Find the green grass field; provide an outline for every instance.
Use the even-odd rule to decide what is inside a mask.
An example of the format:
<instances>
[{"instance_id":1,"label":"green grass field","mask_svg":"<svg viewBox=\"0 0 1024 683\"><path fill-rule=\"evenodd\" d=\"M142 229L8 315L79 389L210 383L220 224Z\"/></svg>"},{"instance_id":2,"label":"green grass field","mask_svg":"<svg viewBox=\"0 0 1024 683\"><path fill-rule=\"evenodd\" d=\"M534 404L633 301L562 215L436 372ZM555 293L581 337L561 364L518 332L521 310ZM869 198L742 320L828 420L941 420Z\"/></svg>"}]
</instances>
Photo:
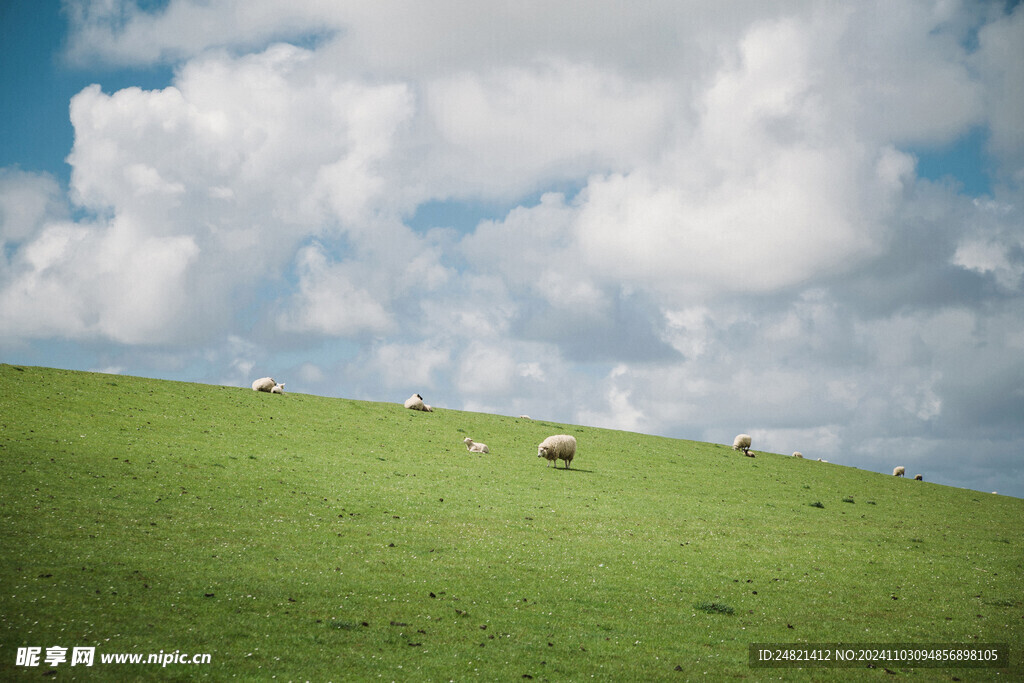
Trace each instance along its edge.
<instances>
[{"instance_id":1,"label":"green grass field","mask_svg":"<svg viewBox=\"0 0 1024 683\"><path fill-rule=\"evenodd\" d=\"M1024 670L1024 501L772 454L747 459L726 446L438 408L432 415L406 410L398 403L376 403L40 368L2 365L0 404L0 678L99 678L337 680L768 680L1020 680ZM1007 643L1014 658L1009 669L915 668L890 664L856 668L754 669L748 665L748 643ZM16 666L18 647L96 647L95 666ZM100 665L99 654L175 652L211 654L209 665ZM569 471L535 457L537 443L555 432L576 435L580 449ZM491 455L469 454L461 442L467 435L490 445Z\"/></svg>"}]
</instances>

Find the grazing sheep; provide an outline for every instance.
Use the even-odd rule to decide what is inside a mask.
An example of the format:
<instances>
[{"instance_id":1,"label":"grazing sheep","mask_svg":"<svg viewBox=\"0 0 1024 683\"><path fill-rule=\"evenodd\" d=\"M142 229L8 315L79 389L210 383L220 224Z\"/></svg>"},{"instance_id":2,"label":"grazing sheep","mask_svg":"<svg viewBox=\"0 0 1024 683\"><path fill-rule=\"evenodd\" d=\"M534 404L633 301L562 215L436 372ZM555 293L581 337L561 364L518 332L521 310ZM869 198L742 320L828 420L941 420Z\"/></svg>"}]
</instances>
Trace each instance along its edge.
<instances>
[{"instance_id":1,"label":"grazing sheep","mask_svg":"<svg viewBox=\"0 0 1024 683\"><path fill-rule=\"evenodd\" d=\"M923 481L923 475L921 474L917 474L914 476L914 480L921 481Z\"/></svg>"},{"instance_id":2,"label":"grazing sheep","mask_svg":"<svg viewBox=\"0 0 1024 683\"><path fill-rule=\"evenodd\" d=\"M489 453L489 447L483 443L475 442L470 438L468 437L464 439L464 443L465 443L469 452Z\"/></svg>"},{"instance_id":3,"label":"grazing sheep","mask_svg":"<svg viewBox=\"0 0 1024 683\"><path fill-rule=\"evenodd\" d=\"M252 387L253 391L273 393L283 393L283 389L284 383L278 384L273 378L265 377L256 380L253 382Z\"/></svg>"},{"instance_id":4,"label":"grazing sheep","mask_svg":"<svg viewBox=\"0 0 1024 683\"><path fill-rule=\"evenodd\" d=\"M896 466L893 471L893 476L900 477L905 477L905 466Z\"/></svg>"},{"instance_id":5,"label":"grazing sheep","mask_svg":"<svg viewBox=\"0 0 1024 683\"><path fill-rule=\"evenodd\" d=\"M569 468L569 463L573 460L576 450L577 442L574 436L561 434L550 436L543 440L538 449L538 456L547 459L549 463L554 462L557 468L557 460L562 459L565 463L565 468Z\"/></svg>"},{"instance_id":6,"label":"grazing sheep","mask_svg":"<svg viewBox=\"0 0 1024 683\"><path fill-rule=\"evenodd\" d=\"M794 452L792 457L801 459L804 457L802 453L798 451L797 451L795 452Z\"/></svg>"},{"instance_id":7,"label":"grazing sheep","mask_svg":"<svg viewBox=\"0 0 1024 683\"><path fill-rule=\"evenodd\" d=\"M529 416L524 414L525 415L519 415L519 418L522 419L527 419L527 420L531 419Z\"/></svg>"},{"instance_id":8,"label":"grazing sheep","mask_svg":"<svg viewBox=\"0 0 1024 683\"><path fill-rule=\"evenodd\" d=\"M732 448L735 450L742 451L747 457L755 457L750 453L750 449L752 441L751 436L746 434L740 434L735 437Z\"/></svg>"},{"instance_id":9,"label":"grazing sheep","mask_svg":"<svg viewBox=\"0 0 1024 683\"><path fill-rule=\"evenodd\" d=\"M417 393L414 394L404 402L404 407L408 409L427 412L434 412L431 406L425 404L421 395Z\"/></svg>"}]
</instances>

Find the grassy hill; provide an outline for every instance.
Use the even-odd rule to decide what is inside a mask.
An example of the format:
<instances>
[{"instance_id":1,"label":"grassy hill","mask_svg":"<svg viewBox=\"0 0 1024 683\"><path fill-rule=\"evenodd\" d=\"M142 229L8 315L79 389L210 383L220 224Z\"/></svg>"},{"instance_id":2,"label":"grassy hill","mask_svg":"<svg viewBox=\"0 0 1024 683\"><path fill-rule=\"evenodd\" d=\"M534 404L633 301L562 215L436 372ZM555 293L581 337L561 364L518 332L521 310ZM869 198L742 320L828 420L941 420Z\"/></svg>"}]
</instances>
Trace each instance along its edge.
<instances>
[{"instance_id":1,"label":"grassy hill","mask_svg":"<svg viewBox=\"0 0 1024 683\"><path fill-rule=\"evenodd\" d=\"M1 365L0 419L0 678L28 679L56 670L56 677L323 680L434 680L695 679L888 680L887 670L918 680L1004 680L1024 673L1024 501L771 454L746 459L726 446L443 409L430 414L407 411L398 403L376 403L49 369ZM939 643L1007 643L1014 651L1013 669L928 669L891 666L849 669L750 669L747 657L751 642ZM16 650L25 646L97 647L95 666L16 667ZM210 653L209 665L100 665L100 653L171 653ZM573 470L553 469L535 453L543 437L564 431L580 441ZM491 455L469 454L461 442L467 435L490 445Z\"/></svg>"}]
</instances>

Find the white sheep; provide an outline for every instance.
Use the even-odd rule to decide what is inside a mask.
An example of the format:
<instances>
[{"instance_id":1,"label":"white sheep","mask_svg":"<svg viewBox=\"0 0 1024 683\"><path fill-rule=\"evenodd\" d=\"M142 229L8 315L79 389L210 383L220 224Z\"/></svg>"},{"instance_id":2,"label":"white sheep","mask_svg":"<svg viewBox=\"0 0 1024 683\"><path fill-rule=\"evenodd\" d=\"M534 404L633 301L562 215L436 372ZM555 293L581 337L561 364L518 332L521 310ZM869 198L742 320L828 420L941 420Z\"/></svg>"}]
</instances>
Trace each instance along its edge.
<instances>
[{"instance_id":1,"label":"white sheep","mask_svg":"<svg viewBox=\"0 0 1024 683\"><path fill-rule=\"evenodd\" d=\"M469 452L485 453L489 453L489 447L483 443L475 442L470 438L468 437L464 439L464 443L465 443Z\"/></svg>"},{"instance_id":2,"label":"white sheep","mask_svg":"<svg viewBox=\"0 0 1024 683\"><path fill-rule=\"evenodd\" d=\"M905 466L896 466L893 471L893 476L900 477L905 477Z\"/></svg>"},{"instance_id":3,"label":"white sheep","mask_svg":"<svg viewBox=\"0 0 1024 683\"><path fill-rule=\"evenodd\" d=\"M795 452L794 452L792 457L801 459L804 457L802 453L798 451L797 451Z\"/></svg>"},{"instance_id":4,"label":"white sheep","mask_svg":"<svg viewBox=\"0 0 1024 683\"><path fill-rule=\"evenodd\" d=\"M917 474L914 476L914 480L921 481L923 481L923 475L921 474Z\"/></svg>"},{"instance_id":5,"label":"white sheep","mask_svg":"<svg viewBox=\"0 0 1024 683\"><path fill-rule=\"evenodd\" d=\"M265 377L256 380L253 382L252 387L253 391L261 392L276 393L281 394L283 391L284 383L278 384L272 377Z\"/></svg>"},{"instance_id":6,"label":"white sheep","mask_svg":"<svg viewBox=\"0 0 1024 683\"><path fill-rule=\"evenodd\" d=\"M750 449L752 441L751 436L746 434L740 434L735 437L732 448L735 450L742 451L747 457L755 457L750 453Z\"/></svg>"},{"instance_id":7,"label":"white sheep","mask_svg":"<svg viewBox=\"0 0 1024 683\"><path fill-rule=\"evenodd\" d=\"M554 462L557 468L557 460L562 459L565 463L565 468L569 468L569 463L573 460L577 446L577 442L574 436L561 434L550 436L543 440L538 448L538 456L547 459L549 463Z\"/></svg>"},{"instance_id":8,"label":"white sheep","mask_svg":"<svg viewBox=\"0 0 1024 683\"><path fill-rule=\"evenodd\" d=\"M419 393L414 394L404 402L404 408L427 412L433 412L433 408L430 406L424 403L423 398Z\"/></svg>"},{"instance_id":9,"label":"white sheep","mask_svg":"<svg viewBox=\"0 0 1024 683\"><path fill-rule=\"evenodd\" d=\"M519 415L519 419L527 419L527 420L531 419L528 415L522 414L524 415Z\"/></svg>"}]
</instances>

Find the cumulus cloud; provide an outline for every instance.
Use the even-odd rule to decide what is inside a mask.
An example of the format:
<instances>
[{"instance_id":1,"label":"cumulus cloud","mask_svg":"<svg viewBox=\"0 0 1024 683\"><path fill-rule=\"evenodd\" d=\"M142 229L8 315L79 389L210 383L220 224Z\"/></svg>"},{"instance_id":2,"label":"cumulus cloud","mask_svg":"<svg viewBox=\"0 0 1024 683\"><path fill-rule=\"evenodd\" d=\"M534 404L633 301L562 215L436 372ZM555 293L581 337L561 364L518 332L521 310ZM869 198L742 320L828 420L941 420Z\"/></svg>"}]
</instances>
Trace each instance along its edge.
<instances>
[{"instance_id":1,"label":"cumulus cloud","mask_svg":"<svg viewBox=\"0 0 1024 683\"><path fill-rule=\"evenodd\" d=\"M47 174L28 173L17 169L0 169L0 237L4 244L16 245L26 238L36 234L44 224L50 221L67 219L69 213L65 197L56 179Z\"/></svg>"},{"instance_id":2,"label":"cumulus cloud","mask_svg":"<svg viewBox=\"0 0 1024 683\"><path fill-rule=\"evenodd\" d=\"M610 168L629 169L648 160L656 152L670 124L670 113L681 104L667 83L644 81L634 82L617 73L585 63L551 60L525 66L507 67L483 74L469 71L435 79L427 84L424 106L438 132L447 155L459 170L450 173L459 179L458 192L505 196L519 194L558 180L582 178L596 170Z\"/></svg>"},{"instance_id":3,"label":"cumulus cloud","mask_svg":"<svg viewBox=\"0 0 1024 683\"><path fill-rule=\"evenodd\" d=\"M355 336L365 332L374 333L386 332L395 325L387 311L370 292L360 286L359 265L329 262L322 249L315 245L303 249L298 255L299 291L280 315L278 322L280 328L297 333L310 332L339 337Z\"/></svg>"},{"instance_id":4,"label":"cumulus cloud","mask_svg":"<svg viewBox=\"0 0 1024 683\"><path fill-rule=\"evenodd\" d=\"M141 235L131 220L115 220L108 223L92 224L50 223L20 249L12 260L0 299L0 316L7 322L8 334L29 338L64 336L87 339L101 337L128 344L151 344L163 339L178 341L188 336L187 331L173 329L187 321L188 308L178 293L185 273L199 252L193 240L186 236L162 237Z\"/></svg>"},{"instance_id":5,"label":"cumulus cloud","mask_svg":"<svg viewBox=\"0 0 1024 683\"><path fill-rule=\"evenodd\" d=\"M316 70L312 52L280 43L258 53L233 58L221 52L206 54L182 66L172 86L152 92L131 87L108 95L96 84L73 97L70 110L76 141L67 160L72 167L70 197L81 208L98 216L93 222L56 222L54 182L35 178L31 199L25 175L6 173L3 185L10 209L5 211L5 240L19 241L6 280L5 309L13 319L32 318L20 327L20 335L98 336L129 344L192 342L235 331L230 312L238 306L262 305L253 286L296 272L300 287L291 313L277 319L293 329L338 334L389 329L391 324L384 306L397 287L372 294L358 280L370 272L380 282L382 269L358 262L328 263L304 243L313 235L341 250L392 251L396 278L421 277L435 284L440 276L430 250L403 228L381 227L367 217L391 212L378 163L389 155L396 130L409 115L410 100L406 86L345 81ZM262 301L269 314L274 303Z\"/></svg>"},{"instance_id":6,"label":"cumulus cloud","mask_svg":"<svg viewBox=\"0 0 1024 683\"><path fill-rule=\"evenodd\" d=\"M988 23L980 29L978 34L979 48L973 59L984 81L985 91L986 116L991 134L990 150L1003 164L1003 169L1019 190L1024 182L1024 135L1018 114L1024 107L1024 60L1020 60L1019 47L1024 37L1024 9L1019 4L1010 17Z\"/></svg>"}]
</instances>

